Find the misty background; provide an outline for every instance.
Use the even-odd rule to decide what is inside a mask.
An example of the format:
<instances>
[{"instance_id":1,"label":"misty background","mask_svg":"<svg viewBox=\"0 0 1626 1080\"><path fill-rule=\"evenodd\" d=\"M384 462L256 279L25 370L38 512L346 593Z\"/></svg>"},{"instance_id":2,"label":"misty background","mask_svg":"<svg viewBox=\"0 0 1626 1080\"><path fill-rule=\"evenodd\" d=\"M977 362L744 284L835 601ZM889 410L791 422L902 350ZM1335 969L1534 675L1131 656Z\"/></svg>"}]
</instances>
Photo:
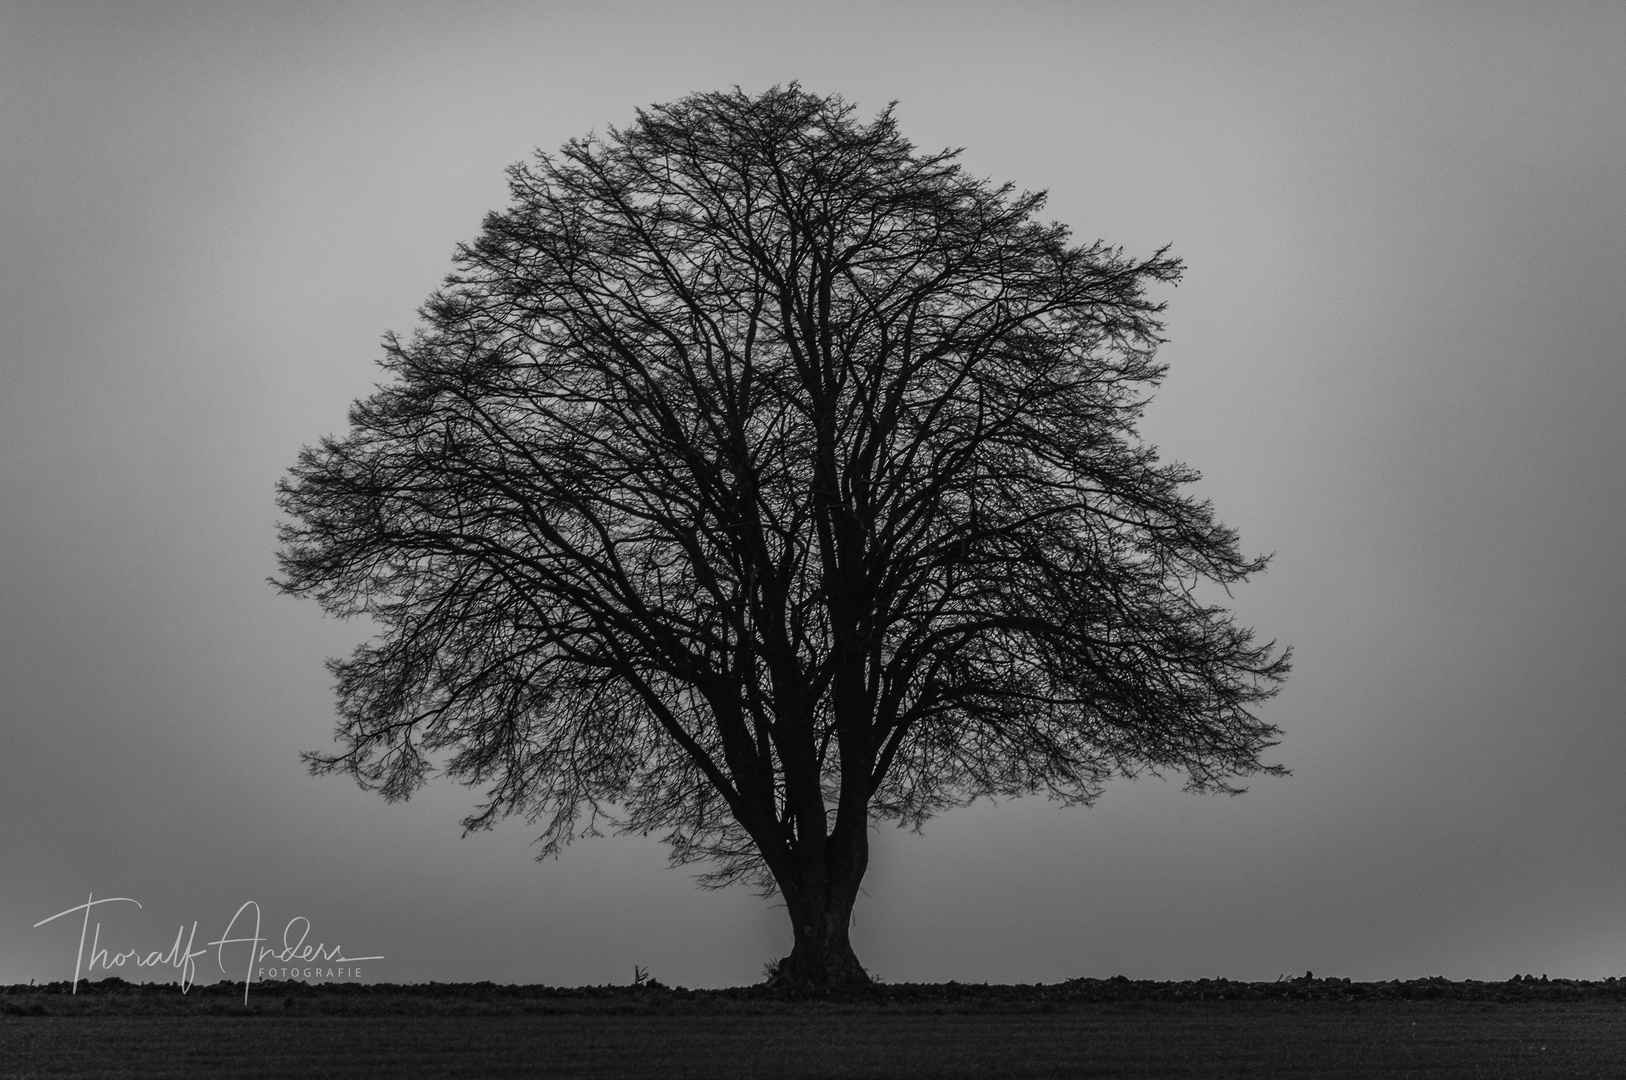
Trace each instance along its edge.
<instances>
[{"instance_id":1,"label":"misty background","mask_svg":"<svg viewBox=\"0 0 1626 1080\"><path fill-rule=\"evenodd\" d=\"M895 99L902 132L924 150L963 145L970 172L1052 192L1048 215L1142 256L1169 242L1190 271L1166 296L1169 376L1142 425L1146 438L1205 473L1198 489L1273 567L1235 595L1240 621L1296 647L1296 673L1263 714L1285 730L1273 757L1293 770L1234 799L1185 795L1177 777L1118 782L1088 811L1031 800L951 812L915 834L880 829L853 936L861 961L889 982L1342 975L1357 979L1626 976L1626 535L1626 9L1617 4L1052 4L38 3L0 6L0 985L71 978L78 924L32 925L95 894L141 900L101 909L103 945L165 950L183 923L216 938L243 900L257 900L272 938L295 916L366 964L367 981L629 982L636 963L671 985L752 983L790 945L783 912L745 890L703 893L652 838L595 838L538 864L523 820L460 838L473 793L440 782L403 805L303 771L297 752L329 746L335 716L324 657L346 653L369 632L272 591L276 479L376 383L380 334L406 330L486 211L506 204L505 165L692 91L788 82L847 96L867 118Z\"/></svg>"}]
</instances>

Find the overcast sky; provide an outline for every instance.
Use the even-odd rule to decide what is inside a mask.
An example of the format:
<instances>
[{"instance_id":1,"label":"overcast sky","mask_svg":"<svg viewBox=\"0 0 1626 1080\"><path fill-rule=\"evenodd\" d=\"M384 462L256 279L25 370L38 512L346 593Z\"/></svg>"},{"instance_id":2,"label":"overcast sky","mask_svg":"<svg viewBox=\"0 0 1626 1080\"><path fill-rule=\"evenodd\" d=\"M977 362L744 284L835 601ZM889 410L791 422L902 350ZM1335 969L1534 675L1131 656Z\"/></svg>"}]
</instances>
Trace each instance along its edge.
<instances>
[{"instance_id":1,"label":"overcast sky","mask_svg":"<svg viewBox=\"0 0 1626 1080\"><path fill-rule=\"evenodd\" d=\"M628 982L637 963L673 985L740 985L790 947L783 911L745 891L701 892L652 840L599 838L538 864L523 821L460 838L472 793L441 783L403 805L303 772L297 752L329 746L334 719L326 656L346 653L368 631L272 591L276 481L303 445L343 428L346 405L374 385L381 333L406 329L484 213L504 203L506 164L690 91L797 81L875 112L894 99L903 132L922 147L963 146L972 172L1051 192L1050 215L1142 256L1169 242L1190 272L1167 296L1170 375L1143 425L1147 437L1205 474L1198 490L1273 568L1235 594L1241 620L1297 649L1296 674L1264 714L1285 731L1274 756L1293 771L1231 799L1182 794L1178 778L1118 782L1088 811L1032 800L948 813L917 835L881 829L854 930L860 959L885 980L1054 981L1075 976L1188 977L1626 975L1626 538L1626 8L1618 4L1022 4L40 3L0 5L0 842L0 983L71 978L78 925L33 923L96 894L141 901L102 909L103 945L166 949L182 923L215 938L243 900L257 900L273 936L296 915L350 956L377 955L365 979L574 983Z\"/></svg>"}]
</instances>

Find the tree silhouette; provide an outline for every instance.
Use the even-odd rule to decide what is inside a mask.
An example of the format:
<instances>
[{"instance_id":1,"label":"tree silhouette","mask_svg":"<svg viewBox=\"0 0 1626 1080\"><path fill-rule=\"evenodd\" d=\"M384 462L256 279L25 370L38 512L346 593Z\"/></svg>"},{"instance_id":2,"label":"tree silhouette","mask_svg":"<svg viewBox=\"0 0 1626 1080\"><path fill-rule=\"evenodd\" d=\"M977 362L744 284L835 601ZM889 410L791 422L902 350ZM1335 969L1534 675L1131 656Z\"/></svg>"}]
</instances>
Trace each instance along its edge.
<instances>
[{"instance_id":1,"label":"tree silhouette","mask_svg":"<svg viewBox=\"0 0 1626 1080\"><path fill-rule=\"evenodd\" d=\"M489 215L409 339L385 338L386 385L351 409L349 433L306 449L282 485L281 589L380 626L377 638L336 662L342 753L306 755L316 772L344 771L390 798L405 798L437 770L485 792L469 829L514 813L541 823L545 853L600 825L663 836L675 863L706 862L706 885L743 881L783 895L795 942L776 977L805 986L867 981L847 934L876 821L912 824L978 797L1038 793L1087 805L1111 775L1178 769L1193 789L1231 791L1230 779L1256 771L1277 730L1250 712L1286 675L1287 657L1196 596L1198 582L1236 583L1262 567L1185 487L1198 474L1160 459L1136 434L1162 325L1145 286L1176 281L1182 265L1163 250L1139 262L1106 245L1071 246L1065 226L1035 220L1045 198L965 176L952 152L921 154L898 133L890 109L865 124L844 101L791 86L760 94L710 92L640 112L631 127L577 140L510 170L512 206Z\"/></svg>"}]
</instances>

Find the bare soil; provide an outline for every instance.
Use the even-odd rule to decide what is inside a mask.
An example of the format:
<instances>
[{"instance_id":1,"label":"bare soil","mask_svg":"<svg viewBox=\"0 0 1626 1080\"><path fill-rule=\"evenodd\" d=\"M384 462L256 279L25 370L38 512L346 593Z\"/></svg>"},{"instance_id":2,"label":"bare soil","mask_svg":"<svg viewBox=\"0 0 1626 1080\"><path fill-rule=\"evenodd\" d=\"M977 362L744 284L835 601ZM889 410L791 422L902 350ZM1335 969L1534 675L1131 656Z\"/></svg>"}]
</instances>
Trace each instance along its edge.
<instances>
[{"instance_id":1,"label":"bare soil","mask_svg":"<svg viewBox=\"0 0 1626 1080\"><path fill-rule=\"evenodd\" d=\"M0 1076L7 1077L739 1077L1617 1077L1626 1075L1626 982L1513 981L1492 984L1438 980L1361 984L1332 980L1154 982L1079 980L1044 986L883 986L862 994L811 996L749 988L699 992L661 986L562 988L479 985L255 984L244 1008L241 984L196 987L184 997L174 985L90 984L0 988Z\"/></svg>"}]
</instances>

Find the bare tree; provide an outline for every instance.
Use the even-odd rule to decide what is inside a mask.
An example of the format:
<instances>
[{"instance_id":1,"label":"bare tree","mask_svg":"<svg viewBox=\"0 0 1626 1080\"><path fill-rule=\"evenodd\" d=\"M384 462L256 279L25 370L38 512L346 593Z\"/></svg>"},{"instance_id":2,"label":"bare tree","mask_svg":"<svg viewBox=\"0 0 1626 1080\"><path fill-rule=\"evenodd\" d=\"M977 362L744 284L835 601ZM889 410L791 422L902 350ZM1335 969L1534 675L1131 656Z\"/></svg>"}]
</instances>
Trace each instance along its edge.
<instances>
[{"instance_id":1,"label":"bare tree","mask_svg":"<svg viewBox=\"0 0 1626 1080\"><path fill-rule=\"evenodd\" d=\"M665 836L675 863L706 862L705 884L744 881L783 895L795 942L777 977L815 986L867 981L848 936L874 822L912 824L978 797L1039 792L1087 805L1111 775L1178 769L1194 789L1232 791L1230 779L1256 771L1277 730L1250 712L1286 675L1287 657L1196 595L1198 582L1236 583L1262 567L1184 486L1198 476L1137 439L1145 389L1159 381L1159 312L1145 286L1176 281L1182 265L1161 250L1143 262L1035 219L1044 198L965 176L951 152L922 154L898 134L890 109L866 124L842 101L792 86L760 94L705 93L640 112L631 127L577 140L510 170L513 206L488 217L409 340L386 338L387 385L351 409L349 433L307 449L280 488L282 591L315 597L330 613L371 616L382 632L337 662L341 753L306 755L316 772L344 771L390 798L405 798L437 770L486 792L469 829L514 813L541 823L545 853L600 825Z\"/></svg>"}]
</instances>

